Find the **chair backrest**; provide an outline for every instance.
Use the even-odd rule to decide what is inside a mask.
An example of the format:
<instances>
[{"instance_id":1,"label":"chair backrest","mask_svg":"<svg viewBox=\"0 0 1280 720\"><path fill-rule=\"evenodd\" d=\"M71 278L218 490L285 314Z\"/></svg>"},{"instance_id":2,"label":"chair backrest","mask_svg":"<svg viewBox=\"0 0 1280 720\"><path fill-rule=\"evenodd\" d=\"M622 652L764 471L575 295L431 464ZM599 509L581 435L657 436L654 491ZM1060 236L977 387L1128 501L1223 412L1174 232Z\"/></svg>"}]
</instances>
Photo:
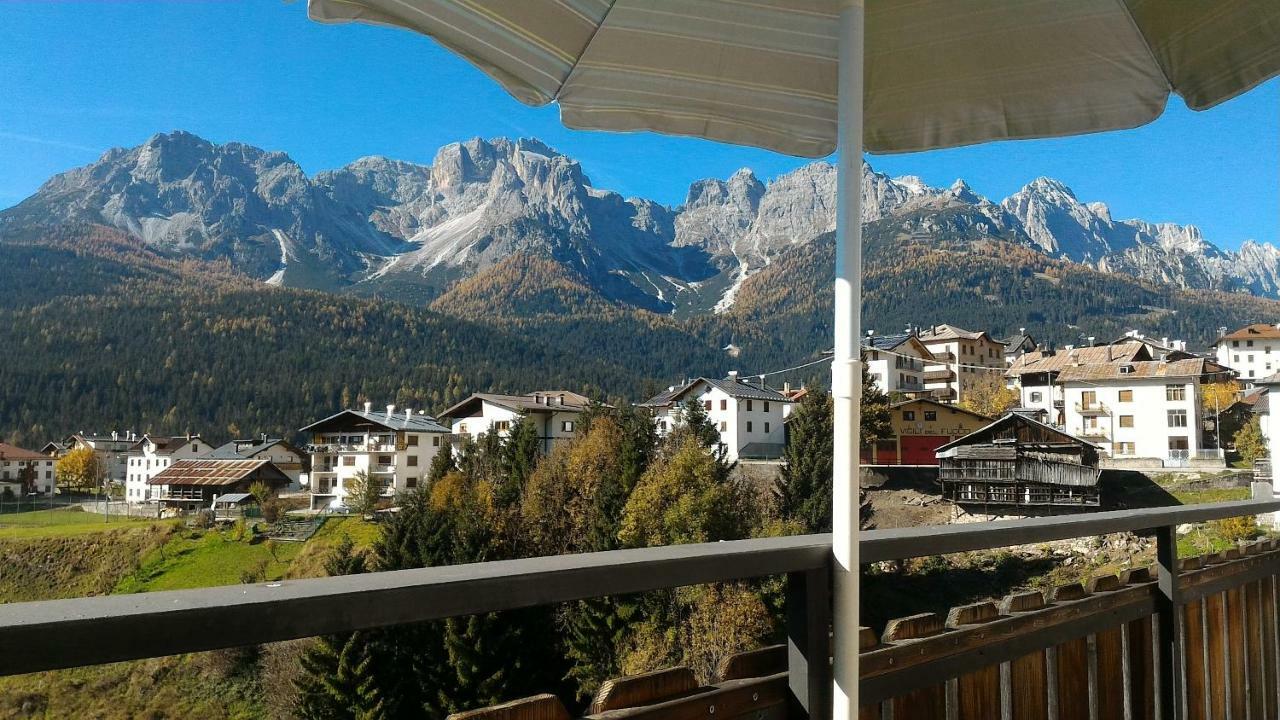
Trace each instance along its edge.
<instances>
[{"instance_id":1,"label":"chair backrest","mask_svg":"<svg viewBox=\"0 0 1280 720\"><path fill-rule=\"evenodd\" d=\"M447 720L571 720L568 711L556 696L549 694L542 694L536 696L520 699L492 707L451 714Z\"/></svg>"},{"instance_id":2,"label":"chair backrest","mask_svg":"<svg viewBox=\"0 0 1280 720\"><path fill-rule=\"evenodd\" d=\"M686 667L674 667L633 676L608 680L600 687L590 708L592 714L625 708L640 706L689 695L698 689L699 685L692 670Z\"/></svg>"},{"instance_id":3,"label":"chair backrest","mask_svg":"<svg viewBox=\"0 0 1280 720\"><path fill-rule=\"evenodd\" d=\"M787 646L781 644L750 651L741 652L725 657L720 664L717 674L718 682L767 676L788 670Z\"/></svg>"}]
</instances>

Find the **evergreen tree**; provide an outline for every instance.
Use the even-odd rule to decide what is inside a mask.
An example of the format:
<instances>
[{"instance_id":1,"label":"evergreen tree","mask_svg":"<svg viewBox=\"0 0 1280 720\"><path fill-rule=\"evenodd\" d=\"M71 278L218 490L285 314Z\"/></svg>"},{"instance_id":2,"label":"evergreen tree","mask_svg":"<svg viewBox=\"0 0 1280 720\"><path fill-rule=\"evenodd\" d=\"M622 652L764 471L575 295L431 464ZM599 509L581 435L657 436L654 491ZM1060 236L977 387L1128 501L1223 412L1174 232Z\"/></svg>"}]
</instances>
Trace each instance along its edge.
<instances>
[{"instance_id":1,"label":"evergreen tree","mask_svg":"<svg viewBox=\"0 0 1280 720\"><path fill-rule=\"evenodd\" d=\"M870 375L867 363L862 363L862 391L860 403L860 441L863 447L868 447L878 440L892 436L890 402L888 397L878 386Z\"/></svg>"},{"instance_id":2,"label":"evergreen tree","mask_svg":"<svg viewBox=\"0 0 1280 720\"><path fill-rule=\"evenodd\" d=\"M440 480L449 473L457 470L451 443L446 442L433 458L429 468L426 484L429 486Z\"/></svg>"},{"instance_id":3,"label":"evergreen tree","mask_svg":"<svg viewBox=\"0 0 1280 720\"><path fill-rule=\"evenodd\" d=\"M496 489L495 501L501 506L509 506L517 502L542 453L542 444L537 421L532 417L526 415L521 417L511 428L502 448L502 464L504 472L500 483Z\"/></svg>"},{"instance_id":4,"label":"evergreen tree","mask_svg":"<svg viewBox=\"0 0 1280 720\"><path fill-rule=\"evenodd\" d=\"M295 710L303 720L379 720L388 716L376 670L375 633L355 632L319 637L300 659L303 672L295 681L296 695ZM360 573L366 570L365 555L354 551L354 542L346 535L325 560L325 571L332 576Z\"/></svg>"},{"instance_id":5,"label":"evergreen tree","mask_svg":"<svg viewBox=\"0 0 1280 720\"><path fill-rule=\"evenodd\" d=\"M780 513L784 519L798 521L807 532L825 532L831 530L831 486L833 474L833 403L830 394L810 391L802 400L789 419L783 466L775 491L778 497Z\"/></svg>"}]
</instances>

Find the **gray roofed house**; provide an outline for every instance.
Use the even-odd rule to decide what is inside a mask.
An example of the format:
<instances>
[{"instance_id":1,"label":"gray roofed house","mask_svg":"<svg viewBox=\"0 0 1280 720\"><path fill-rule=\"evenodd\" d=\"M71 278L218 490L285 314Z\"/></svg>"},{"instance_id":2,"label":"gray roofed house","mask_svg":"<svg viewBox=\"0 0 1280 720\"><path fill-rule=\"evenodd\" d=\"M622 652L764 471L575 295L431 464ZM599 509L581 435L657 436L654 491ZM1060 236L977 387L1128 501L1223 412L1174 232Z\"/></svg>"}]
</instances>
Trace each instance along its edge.
<instances>
[{"instance_id":1,"label":"gray roofed house","mask_svg":"<svg viewBox=\"0 0 1280 720\"><path fill-rule=\"evenodd\" d=\"M565 390L544 390L521 395L486 393L476 393L449 408L441 414L442 420L450 424L454 436L475 439L489 432L496 432L505 436L513 425L526 418L535 424L545 452L550 453L554 443L566 441L575 435L580 414L591 407L593 400L580 394Z\"/></svg>"},{"instance_id":2,"label":"gray roofed house","mask_svg":"<svg viewBox=\"0 0 1280 720\"><path fill-rule=\"evenodd\" d=\"M775 460L782 455L786 439L784 422L793 399L759 381L752 382L732 373L724 379L700 377L671 388L638 405L650 411L659 434L664 435L681 426L685 403L692 397L701 403L709 421L720 434L722 447L728 460Z\"/></svg>"}]
</instances>

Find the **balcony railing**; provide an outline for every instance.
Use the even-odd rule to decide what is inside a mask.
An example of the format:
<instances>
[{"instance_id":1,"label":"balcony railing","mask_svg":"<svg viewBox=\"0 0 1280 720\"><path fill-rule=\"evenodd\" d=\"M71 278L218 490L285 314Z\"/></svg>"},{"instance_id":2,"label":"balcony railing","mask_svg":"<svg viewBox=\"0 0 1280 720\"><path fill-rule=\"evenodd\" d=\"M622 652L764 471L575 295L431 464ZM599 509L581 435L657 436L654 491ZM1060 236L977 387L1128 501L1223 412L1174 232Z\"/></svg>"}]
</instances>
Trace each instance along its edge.
<instances>
[{"instance_id":1,"label":"balcony railing","mask_svg":"<svg viewBox=\"0 0 1280 720\"><path fill-rule=\"evenodd\" d=\"M1103 404L1099 402L1091 403L1075 403L1075 411L1082 416L1105 416L1110 414L1109 409Z\"/></svg>"},{"instance_id":2,"label":"balcony railing","mask_svg":"<svg viewBox=\"0 0 1280 720\"><path fill-rule=\"evenodd\" d=\"M832 681L829 659L831 535L810 535L524 559L250 585L19 603L0 605L0 646L24 651L0 654L0 676L227 648L600 597L774 575L786 575L789 691L798 717L830 717ZM1157 551L1154 582L1137 575L1066 596L1055 592L1042 613L1029 613L1023 606L958 615L954 623L930 619L912 636L904 624L885 632L885 643L863 643L860 701L872 714L917 690L949 688L939 701L950 707L952 688L964 689L977 672L990 673L997 699L1015 692L1013 674L995 669L1036 657L1043 673L1046 654L1067 643L1080 644L1082 654L1121 640L1136 622L1146 629L1129 640L1135 652L1154 648L1144 662L1125 666L1125 683L1134 680L1139 690L1125 702L1134 717L1200 717L1190 698L1204 697L1206 664L1190 662L1205 641L1199 612L1228 595L1261 581L1273 589L1278 565L1272 544L1251 548L1252 557L1224 556L1215 566L1187 574L1177 555L1177 525L1280 510L1269 485L1254 485L1255 500L980 523L863 532L860 562L870 563L1039 543L1120 532L1155 531ZM1098 703L1102 682L1113 692L1121 670L1094 673L1092 660L1074 701ZM1222 643L1230 623L1258 625L1239 604L1229 617L1219 611ZM835 625L836 633L860 633L858 628ZM1265 665L1274 673L1275 643ZM1148 701L1141 691L1143 681L1155 699Z\"/></svg>"},{"instance_id":3,"label":"balcony railing","mask_svg":"<svg viewBox=\"0 0 1280 720\"><path fill-rule=\"evenodd\" d=\"M204 495L200 490L182 489L166 489L159 497L160 500L177 501L199 501L204 500Z\"/></svg>"}]
</instances>

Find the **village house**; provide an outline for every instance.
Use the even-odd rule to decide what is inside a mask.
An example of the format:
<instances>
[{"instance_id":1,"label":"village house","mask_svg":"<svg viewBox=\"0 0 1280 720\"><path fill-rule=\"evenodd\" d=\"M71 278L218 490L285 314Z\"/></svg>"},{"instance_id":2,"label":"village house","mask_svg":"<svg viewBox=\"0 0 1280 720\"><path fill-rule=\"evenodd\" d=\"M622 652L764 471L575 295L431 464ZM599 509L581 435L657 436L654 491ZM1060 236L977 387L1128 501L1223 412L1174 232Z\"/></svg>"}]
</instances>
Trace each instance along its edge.
<instances>
[{"instance_id":1,"label":"village house","mask_svg":"<svg viewBox=\"0 0 1280 720\"><path fill-rule=\"evenodd\" d=\"M150 485L150 480L177 460L201 457L212 449L198 434L166 437L147 434L131 446L126 455L125 499L129 502L145 502L163 494L165 487Z\"/></svg>"},{"instance_id":2,"label":"village house","mask_svg":"<svg viewBox=\"0 0 1280 720\"><path fill-rule=\"evenodd\" d=\"M308 454L288 441L278 438L269 438L265 433L258 438L233 440L213 449L206 457L221 459L264 459L269 461L278 469L285 473L291 479L287 490L298 490L301 486L302 475L306 472L309 458Z\"/></svg>"},{"instance_id":3,"label":"village house","mask_svg":"<svg viewBox=\"0 0 1280 720\"><path fill-rule=\"evenodd\" d=\"M544 453L549 453L555 443L564 442L575 436L579 417L591 404L590 398L569 391L551 390L521 395L509 395L485 393L474 394L441 413L441 421L450 425L454 435L478 439L480 435L493 431L505 437L513 425L524 417L532 418L535 423Z\"/></svg>"},{"instance_id":4,"label":"village house","mask_svg":"<svg viewBox=\"0 0 1280 720\"><path fill-rule=\"evenodd\" d=\"M1099 449L1096 445L1020 413L1010 413L977 431L938 448L939 476L945 497L960 505L979 506L989 510L998 510L1008 507L1030 508L1043 507L1094 507L1100 504L1099 479Z\"/></svg>"},{"instance_id":5,"label":"village house","mask_svg":"<svg viewBox=\"0 0 1280 720\"><path fill-rule=\"evenodd\" d=\"M1019 408L1033 412L1038 419L1063 428L1066 422L1065 405L1062 386L1056 381L1064 368L1083 365L1100 365L1151 360L1150 350L1140 341L1130 340L1111 344L1080 347L1068 345L1061 349L1049 347L1025 353L1016 359L1005 375L1011 386L1019 390Z\"/></svg>"},{"instance_id":6,"label":"village house","mask_svg":"<svg viewBox=\"0 0 1280 720\"><path fill-rule=\"evenodd\" d=\"M1252 401L1253 411L1257 418L1266 445L1267 457L1255 462L1255 480L1269 482L1273 485L1276 497L1280 499L1280 482L1277 482L1276 470L1280 468L1280 424L1272 410L1274 396L1280 392L1280 372L1260 379L1256 383L1264 392ZM1280 511L1273 514L1273 521L1280 527Z\"/></svg>"},{"instance_id":7,"label":"village house","mask_svg":"<svg viewBox=\"0 0 1280 720\"><path fill-rule=\"evenodd\" d=\"M309 487L312 509L345 505L350 480L363 473L382 485L384 495L389 497L417 487L426 478L432 461L439 451L450 442L450 431L429 414L409 408L397 411L395 405L387 405L384 411L373 411L371 403L366 402L362 410L344 410L299 430L311 434Z\"/></svg>"},{"instance_id":8,"label":"village house","mask_svg":"<svg viewBox=\"0 0 1280 720\"><path fill-rule=\"evenodd\" d=\"M863 338L863 359L867 366L869 375L883 393L890 394L916 394L924 392L924 370L926 362L932 362L932 354L912 332L892 335L881 335L869 334Z\"/></svg>"},{"instance_id":9,"label":"village house","mask_svg":"<svg viewBox=\"0 0 1280 720\"><path fill-rule=\"evenodd\" d=\"M1195 458L1221 458L1220 449L1205 450L1201 401L1203 387L1207 384L1228 381L1234 376L1230 369L1203 357L1168 361L1142 360L1096 364L1071 365L1060 370L1057 380L1063 389L1066 430L1097 443L1114 458L1157 459L1167 466L1182 465Z\"/></svg>"},{"instance_id":10,"label":"village house","mask_svg":"<svg viewBox=\"0 0 1280 720\"><path fill-rule=\"evenodd\" d=\"M1183 340L1161 337L1158 341L1136 330L1129 330L1121 337L1115 340L1113 344L1135 341L1145 344L1152 360L1174 360L1195 357L1188 349L1187 342Z\"/></svg>"},{"instance_id":11,"label":"village house","mask_svg":"<svg viewBox=\"0 0 1280 720\"><path fill-rule=\"evenodd\" d=\"M90 433L79 433L68 436L61 444L64 449L63 454L79 448L88 448L93 450L97 456L104 480L111 484L122 485L126 482L128 453L139 438L132 432L120 432L114 431L107 435L98 435Z\"/></svg>"},{"instance_id":12,"label":"village house","mask_svg":"<svg viewBox=\"0 0 1280 720\"><path fill-rule=\"evenodd\" d=\"M943 323L919 334L919 340L931 352L932 360L925 367L924 379L925 387L933 398L946 402L958 402L964 399L966 390L977 383L1000 379L1000 372L1005 369L1004 346L984 331L970 331Z\"/></svg>"},{"instance_id":13,"label":"village house","mask_svg":"<svg viewBox=\"0 0 1280 720\"><path fill-rule=\"evenodd\" d=\"M53 458L48 455L0 442L0 483L16 495L24 495L35 493L47 495L56 492L56 478Z\"/></svg>"},{"instance_id":14,"label":"village house","mask_svg":"<svg viewBox=\"0 0 1280 720\"><path fill-rule=\"evenodd\" d=\"M991 418L959 407L925 398L918 398L892 404L890 412L891 437L885 438L862 450L862 462L867 464L890 465L937 465L936 451L939 446L975 431L991 422Z\"/></svg>"},{"instance_id":15,"label":"village house","mask_svg":"<svg viewBox=\"0 0 1280 720\"><path fill-rule=\"evenodd\" d=\"M1236 371L1243 382L1250 384L1280 372L1280 324L1255 323L1230 332L1225 328L1220 328L1219 337L1211 347L1219 364Z\"/></svg>"},{"instance_id":16,"label":"village house","mask_svg":"<svg viewBox=\"0 0 1280 720\"><path fill-rule=\"evenodd\" d=\"M668 389L639 405L652 413L658 435L665 436L681 423L684 403L693 397L701 404L709 420L719 433L726 458L730 461L741 459L776 459L781 457L785 446L784 418L792 401L785 395L765 385L763 381L750 382L739 377L735 370L724 379L698 378Z\"/></svg>"},{"instance_id":17,"label":"village house","mask_svg":"<svg viewBox=\"0 0 1280 720\"><path fill-rule=\"evenodd\" d=\"M215 498L232 493L247 493L255 483L261 482L273 489L280 489L288 484L289 478L267 460L241 459L232 460L224 459L197 458L176 460L148 481L155 491L154 496L161 505L184 511L211 509Z\"/></svg>"},{"instance_id":18,"label":"village house","mask_svg":"<svg viewBox=\"0 0 1280 720\"><path fill-rule=\"evenodd\" d=\"M1038 346L1033 337L1027 333L1025 328L1019 328L1019 333L999 341L1004 345L1005 366L1011 367L1018 358L1027 353L1037 350Z\"/></svg>"}]
</instances>

